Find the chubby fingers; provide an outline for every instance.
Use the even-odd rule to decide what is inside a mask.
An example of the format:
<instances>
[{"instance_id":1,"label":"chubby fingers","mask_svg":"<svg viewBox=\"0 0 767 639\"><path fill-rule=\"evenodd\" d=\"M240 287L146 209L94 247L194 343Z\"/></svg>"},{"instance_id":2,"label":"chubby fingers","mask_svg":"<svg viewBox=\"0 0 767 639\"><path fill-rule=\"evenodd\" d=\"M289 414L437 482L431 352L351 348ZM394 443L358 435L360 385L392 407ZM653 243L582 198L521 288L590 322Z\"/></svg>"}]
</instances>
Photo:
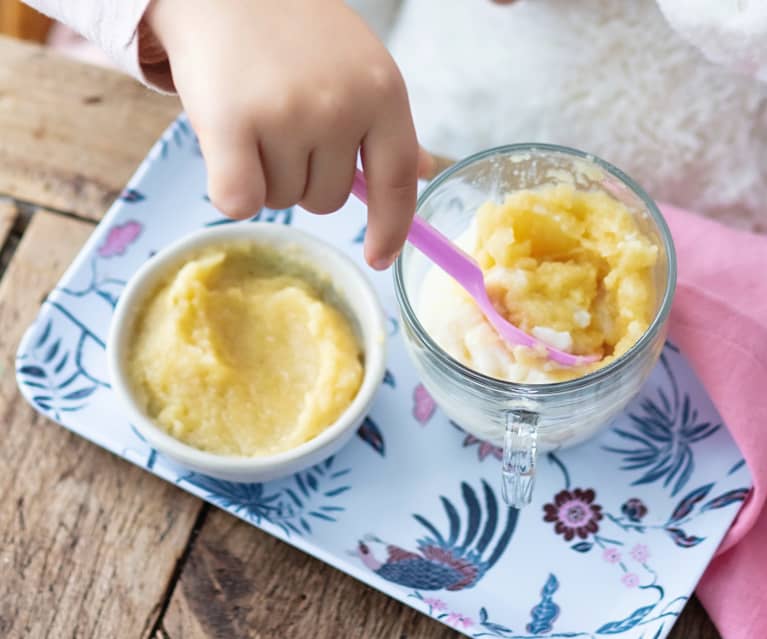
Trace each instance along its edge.
<instances>
[{"instance_id":1,"label":"chubby fingers","mask_svg":"<svg viewBox=\"0 0 767 639\"><path fill-rule=\"evenodd\" d=\"M311 212L319 214L331 213L341 208L346 201L350 193L355 171L358 148L358 142L354 143L349 142L315 148L309 157L307 182L301 202L302 207Z\"/></svg>"},{"instance_id":2,"label":"chubby fingers","mask_svg":"<svg viewBox=\"0 0 767 639\"><path fill-rule=\"evenodd\" d=\"M389 267L399 253L406 239L415 211L420 152L410 112L406 91L400 77L396 76L388 88L379 116L363 140L362 149L362 159L368 190L368 222L365 243L365 257L369 264L379 270Z\"/></svg>"},{"instance_id":3,"label":"chubby fingers","mask_svg":"<svg viewBox=\"0 0 767 639\"><path fill-rule=\"evenodd\" d=\"M379 270L387 268L397 257L406 239L415 210L417 189L418 155L414 137L402 132L399 136L384 127L375 127L366 138L362 154L368 190L368 218L365 245L365 257L369 264Z\"/></svg>"},{"instance_id":4,"label":"chubby fingers","mask_svg":"<svg viewBox=\"0 0 767 639\"><path fill-rule=\"evenodd\" d=\"M224 126L211 135L200 134L200 146L206 161L208 176L208 194L213 205L226 215L235 219L244 219L255 214L265 205L275 209L286 208L298 203L311 212L324 214L339 210L349 195L356 165L357 147L352 143L319 146L310 150L292 148L284 143L271 145L257 140L256 133L228 132ZM415 209L418 177L430 177L434 171L435 159L419 147L409 118L401 122L394 115L381 119L368 133L363 140L362 155L368 187L368 229L366 235L365 258L375 269L385 269L394 261L406 239Z\"/></svg>"},{"instance_id":5,"label":"chubby fingers","mask_svg":"<svg viewBox=\"0 0 767 639\"><path fill-rule=\"evenodd\" d=\"M348 198L353 179L357 154L360 149L368 186L368 224L365 245L365 258L375 269L385 269L394 261L405 241L415 210L418 172L429 172L433 164L431 157L421 151L416 138L404 82L392 63L380 73L357 114L326 108L316 109L316 101L305 115L306 101L298 109L282 108L242 117L219 118L194 122L208 170L208 192L212 203L226 215L240 220L253 215L266 205L272 208L287 208L299 203L308 210L317 213L330 213L340 208Z\"/></svg>"},{"instance_id":6,"label":"chubby fingers","mask_svg":"<svg viewBox=\"0 0 767 639\"><path fill-rule=\"evenodd\" d=\"M205 159L207 169L208 195L213 205L226 215L235 219L244 219L258 212L265 204L267 195L266 180L259 150L258 140L246 131L241 131L233 127L222 126L211 130L205 129L198 130L201 151Z\"/></svg>"}]
</instances>

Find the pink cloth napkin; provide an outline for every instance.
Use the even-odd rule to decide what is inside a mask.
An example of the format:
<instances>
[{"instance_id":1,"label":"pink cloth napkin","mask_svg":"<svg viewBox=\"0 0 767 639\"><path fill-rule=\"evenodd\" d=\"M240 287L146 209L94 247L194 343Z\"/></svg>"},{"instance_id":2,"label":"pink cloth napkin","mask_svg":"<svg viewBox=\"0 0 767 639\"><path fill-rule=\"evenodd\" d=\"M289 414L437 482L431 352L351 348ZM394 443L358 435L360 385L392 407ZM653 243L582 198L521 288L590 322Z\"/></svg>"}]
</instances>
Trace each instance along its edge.
<instances>
[{"instance_id":1,"label":"pink cloth napkin","mask_svg":"<svg viewBox=\"0 0 767 639\"><path fill-rule=\"evenodd\" d=\"M753 490L700 582L696 592L724 639L754 639L767 636L767 461L767 237L734 230L670 206L661 206L669 224L678 254L678 285L670 322L670 336L689 360L708 392L744 456L753 478Z\"/></svg>"}]
</instances>

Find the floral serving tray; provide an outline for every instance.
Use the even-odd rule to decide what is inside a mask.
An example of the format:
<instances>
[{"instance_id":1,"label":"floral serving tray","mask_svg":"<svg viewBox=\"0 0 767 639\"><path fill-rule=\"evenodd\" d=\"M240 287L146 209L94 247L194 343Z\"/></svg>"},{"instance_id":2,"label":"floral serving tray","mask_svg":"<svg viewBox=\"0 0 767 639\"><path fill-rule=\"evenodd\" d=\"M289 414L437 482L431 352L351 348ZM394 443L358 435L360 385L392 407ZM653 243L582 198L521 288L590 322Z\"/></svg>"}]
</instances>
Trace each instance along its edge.
<instances>
[{"instance_id":1,"label":"floral serving tray","mask_svg":"<svg viewBox=\"0 0 767 639\"><path fill-rule=\"evenodd\" d=\"M543 456L533 504L520 512L503 507L499 491L500 450L461 432L436 409L408 361L400 335L390 274L369 272L387 309L391 336L388 371L374 408L353 442L335 457L289 478L264 484L229 483L185 471L154 452L120 414L109 386L104 350L111 315L125 281L155 251L198 226L229 223L206 200L204 166L194 134L183 115L158 141L131 182L47 300L20 345L16 368L20 390L36 409L67 428L456 629L470 637L603 637L660 639L667 634L737 512L750 486L750 475L733 440L681 353L670 343L640 397L600 437L577 448ZM253 219L297 226L328 238L362 263L364 208L351 199L340 213L318 218L300 210L265 210Z\"/></svg>"}]
</instances>

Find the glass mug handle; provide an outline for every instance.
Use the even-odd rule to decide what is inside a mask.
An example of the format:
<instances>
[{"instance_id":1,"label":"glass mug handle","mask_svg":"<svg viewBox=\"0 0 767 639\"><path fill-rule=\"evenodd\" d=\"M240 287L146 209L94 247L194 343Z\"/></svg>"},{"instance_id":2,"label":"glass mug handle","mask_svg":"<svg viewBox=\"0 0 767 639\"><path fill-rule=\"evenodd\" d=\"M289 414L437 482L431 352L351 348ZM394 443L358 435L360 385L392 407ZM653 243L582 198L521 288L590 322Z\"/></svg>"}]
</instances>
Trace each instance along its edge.
<instances>
[{"instance_id":1,"label":"glass mug handle","mask_svg":"<svg viewBox=\"0 0 767 639\"><path fill-rule=\"evenodd\" d=\"M531 503L535 479L538 428L539 416L530 402L524 402L509 408L505 413L506 424L504 438L502 468L502 493L504 500L510 507L521 508Z\"/></svg>"}]
</instances>

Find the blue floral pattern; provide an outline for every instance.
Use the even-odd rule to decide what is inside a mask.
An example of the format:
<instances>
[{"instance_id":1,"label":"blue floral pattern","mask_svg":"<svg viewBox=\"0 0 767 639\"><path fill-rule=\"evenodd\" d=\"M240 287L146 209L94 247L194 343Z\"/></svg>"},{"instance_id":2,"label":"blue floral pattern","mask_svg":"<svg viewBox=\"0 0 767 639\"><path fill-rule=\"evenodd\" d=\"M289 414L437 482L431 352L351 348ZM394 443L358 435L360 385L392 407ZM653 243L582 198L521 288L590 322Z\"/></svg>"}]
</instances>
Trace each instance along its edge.
<instances>
[{"instance_id":1,"label":"blue floral pattern","mask_svg":"<svg viewBox=\"0 0 767 639\"><path fill-rule=\"evenodd\" d=\"M95 331L72 310L71 306L85 300L94 299L111 314L126 282L122 279L99 274L99 263L122 252L132 240L107 238L97 254L92 257L86 270L87 284L81 287L58 286L44 303L50 311L44 324L40 323L38 335L31 334L39 325L33 326L27 336L28 347L19 350L16 361L17 377L21 388L28 391L27 396L36 408L60 422L66 413L74 413L84 409L93 394L100 389L109 389L103 358L106 348L104 335ZM97 361L102 367L93 366Z\"/></svg>"},{"instance_id":2,"label":"blue floral pattern","mask_svg":"<svg viewBox=\"0 0 767 639\"><path fill-rule=\"evenodd\" d=\"M88 339L96 340L98 347L103 348L104 344L85 329L81 332L80 338L72 348L55 335L53 319L49 319L31 348L17 358L17 376L20 382L30 392L28 396L35 407L58 421L65 414L81 410L89 398L101 387L108 388L108 383L90 374L83 365L83 350Z\"/></svg>"},{"instance_id":3,"label":"blue floral pattern","mask_svg":"<svg viewBox=\"0 0 767 639\"><path fill-rule=\"evenodd\" d=\"M278 527L287 535L297 535L312 534L312 526L324 522L336 522L340 514L344 511L343 496L352 487L344 481L350 469L334 470L334 457L305 471L295 474L287 484L273 487L263 483L240 483L221 480L195 473L182 476L178 481L192 486L203 494L212 503L233 513L254 524L266 522Z\"/></svg>"},{"instance_id":4,"label":"blue floral pattern","mask_svg":"<svg viewBox=\"0 0 767 639\"><path fill-rule=\"evenodd\" d=\"M692 520L698 515L712 509L723 508L746 499L746 488L730 490L705 502L713 487L714 483L708 483L692 491L679 501L665 522L659 525L640 523L648 512L641 500L632 498L623 503L621 517L606 512L606 519L617 527L618 539L598 534L600 527L584 528L581 537L590 539L576 543L571 548L582 555L596 548L602 549L601 557L607 564L616 566L620 572L620 582L627 588L646 592L651 601L636 608L621 618L603 622L592 630L554 630L562 609L554 598L561 585L555 574L549 574L540 592L540 599L530 610L530 620L521 632L501 623L492 621L486 607L480 607L476 624L469 615L458 613L446 613L444 602L427 597L418 589L409 594L427 605L429 614L458 627L449 621L459 619L463 627L479 627L472 637L498 637L502 639L532 639L536 637L587 637L591 639L607 635L623 635L639 627L642 637L646 627L656 637L661 637L681 611L688 596L682 595L667 600L666 587L660 583L659 573L650 565L651 553L645 544L637 543L626 553L629 532L645 533L649 529L663 529L679 548L691 548L705 539L689 536L675 526ZM601 506L595 503L596 493L591 489L570 489L570 474L563 462L553 454L548 456L562 472L565 489L558 494L555 503L543 505L547 521L565 521L572 518L559 533L601 519ZM580 509L577 517L567 510Z\"/></svg>"},{"instance_id":5,"label":"blue floral pattern","mask_svg":"<svg viewBox=\"0 0 767 639\"><path fill-rule=\"evenodd\" d=\"M628 471L643 470L643 474L632 482L634 486L662 480L665 488L674 483L670 495L675 496L686 486L694 470L693 444L704 440L717 432L721 427L721 423L699 419L698 411L692 404L689 395L681 392L674 374L669 364L667 356L664 352L660 359L660 364L667 376L671 399L663 386L656 387L656 399L644 394L638 401L640 411L635 409L628 413L634 428L614 428L613 432L625 443L603 447L606 451L622 455L624 463L622 469Z\"/></svg>"},{"instance_id":6,"label":"blue floral pattern","mask_svg":"<svg viewBox=\"0 0 767 639\"><path fill-rule=\"evenodd\" d=\"M541 456L534 503L522 513L503 508L498 497L499 449L454 429L421 383L406 356L390 276L369 271L387 314L390 349L386 376L374 406L355 438L334 458L279 481L254 484L221 481L178 468L150 447L116 409L106 372L105 347L112 313L126 282L149 256L178 237L199 227L233 223L219 214L204 195L206 176L197 139L183 115L160 139L72 267L49 297L19 347L15 371L22 393L36 409L84 437L339 568L469 636L521 639L564 637L658 639L665 637L704 567L750 492L750 477L743 458L681 353L669 343L641 396L602 435L578 448ZM294 209L261 211L250 220L292 225L327 238L363 267L364 207L352 199L338 215L319 218ZM562 518L574 533L569 541L555 526ZM550 521L543 521L549 503Z\"/></svg>"},{"instance_id":7,"label":"blue floral pattern","mask_svg":"<svg viewBox=\"0 0 767 639\"><path fill-rule=\"evenodd\" d=\"M526 625L526 630L530 633L539 635L551 631L554 623L558 617L560 612L560 608L553 600L553 596L559 587L558 581L554 575L550 574L541 591L541 600L531 611L531 621Z\"/></svg>"},{"instance_id":8,"label":"blue floral pattern","mask_svg":"<svg viewBox=\"0 0 767 639\"><path fill-rule=\"evenodd\" d=\"M283 209L274 209L264 208L257 213L246 220L246 222L262 222L277 223L285 225L291 225L293 218L293 208ZM219 215L219 216L204 223L205 227L218 226L228 224L237 223L238 221L232 218L226 217ZM206 195L204 200L209 201Z\"/></svg>"},{"instance_id":9,"label":"blue floral pattern","mask_svg":"<svg viewBox=\"0 0 767 639\"><path fill-rule=\"evenodd\" d=\"M750 489L746 487L731 489L709 500L698 508L699 504L706 498L714 487L714 483L708 483L692 491L682 498L668 517L663 523L656 524L640 523L641 518L637 517L635 513L624 511L622 516L607 514L609 519L624 530L632 530L642 533L651 528L664 530L676 545L685 548L693 547L704 541L704 537L686 534L681 527L691 522L697 517L710 510L722 508L745 501Z\"/></svg>"},{"instance_id":10,"label":"blue floral pattern","mask_svg":"<svg viewBox=\"0 0 767 639\"><path fill-rule=\"evenodd\" d=\"M121 201L128 203L132 203L144 201L145 197L141 192L135 189L127 188L121 192L119 197Z\"/></svg>"},{"instance_id":11,"label":"blue floral pattern","mask_svg":"<svg viewBox=\"0 0 767 639\"><path fill-rule=\"evenodd\" d=\"M383 457L385 454L385 444L382 432L374 420L369 416L364 419L362 424L358 430L358 436L372 448Z\"/></svg>"}]
</instances>

